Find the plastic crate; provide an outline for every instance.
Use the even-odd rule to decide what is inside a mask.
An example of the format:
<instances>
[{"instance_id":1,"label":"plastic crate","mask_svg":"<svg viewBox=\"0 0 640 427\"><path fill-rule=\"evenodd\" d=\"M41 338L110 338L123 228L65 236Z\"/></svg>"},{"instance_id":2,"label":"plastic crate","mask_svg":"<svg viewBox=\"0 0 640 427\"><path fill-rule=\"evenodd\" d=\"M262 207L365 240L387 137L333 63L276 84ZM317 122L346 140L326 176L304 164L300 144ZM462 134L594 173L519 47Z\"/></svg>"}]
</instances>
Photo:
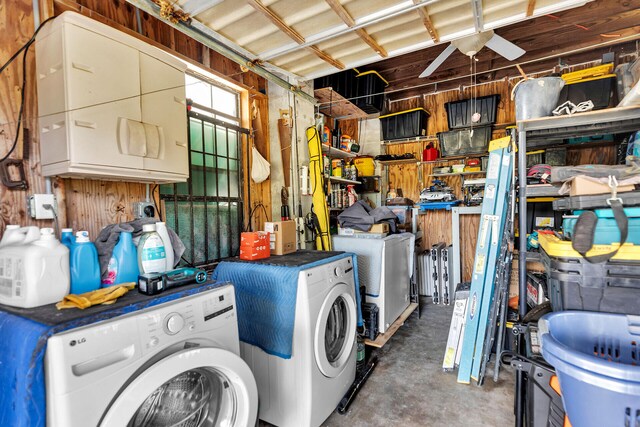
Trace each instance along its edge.
<instances>
[{"instance_id":1,"label":"plastic crate","mask_svg":"<svg viewBox=\"0 0 640 427\"><path fill-rule=\"evenodd\" d=\"M598 209L594 211L598 219L595 230L594 237L594 244L608 244L620 242L620 231L613 215L612 209ZM628 233L626 242L636 245L640 245L640 207L634 208L625 208L624 211L628 219ZM583 211L577 209L572 216L564 217L562 224L563 231L566 236L572 238L574 228L579 216Z\"/></svg>"},{"instance_id":2,"label":"plastic crate","mask_svg":"<svg viewBox=\"0 0 640 427\"><path fill-rule=\"evenodd\" d=\"M383 140L391 140L418 137L426 135L427 123L429 112L421 107L413 109L380 116L380 121L382 130Z\"/></svg>"},{"instance_id":3,"label":"plastic crate","mask_svg":"<svg viewBox=\"0 0 640 427\"><path fill-rule=\"evenodd\" d=\"M475 98L444 103L447 113L447 118L449 129L457 129L466 128L472 125L475 126L490 125L496 123L496 114L500 96L498 94ZM477 112L480 113L480 120L477 122L472 122L472 115Z\"/></svg>"},{"instance_id":4,"label":"plastic crate","mask_svg":"<svg viewBox=\"0 0 640 427\"><path fill-rule=\"evenodd\" d=\"M541 260L545 268L547 279L547 290L553 311L574 310L581 310L629 314L640 313L640 261L610 262L594 264L590 263L583 258L558 258L550 256L545 252L541 250Z\"/></svg>"},{"instance_id":5,"label":"plastic crate","mask_svg":"<svg viewBox=\"0 0 640 427\"><path fill-rule=\"evenodd\" d=\"M594 104L594 110L608 108L615 94L616 82L616 78L615 74L607 74L607 75L591 79L587 79L573 83L568 83L562 88L558 102L558 106L569 100L576 105L587 100L591 100Z\"/></svg>"},{"instance_id":6,"label":"plastic crate","mask_svg":"<svg viewBox=\"0 0 640 427\"><path fill-rule=\"evenodd\" d=\"M388 82L375 71L368 71L356 75L357 91L355 101L355 105L366 113L371 114L375 114L381 112L384 106L384 96L383 92L385 87L388 86Z\"/></svg>"},{"instance_id":7,"label":"plastic crate","mask_svg":"<svg viewBox=\"0 0 640 427\"><path fill-rule=\"evenodd\" d=\"M447 132L442 132L437 134L439 140L441 155L442 157L475 154L482 154L488 152L488 147L492 132L491 126L484 126L482 127L476 127L451 131ZM473 129L473 135L470 134Z\"/></svg>"},{"instance_id":8,"label":"plastic crate","mask_svg":"<svg viewBox=\"0 0 640 427\"><path fill-rule=\"evenodd\" d=\"M566 139L568 144L575 144L594 143L598 142L605 143L610 143L614 142L614 138L613 134L606 134L602 135L597 135L580 137L570 138Z\"/></svg>"},{"instance_id":9,"label":"plastic crate","mask_svg":"<svg viewBox=\"0 0 640 427\"><path fill-rule=\"evenodd\" d=\"M349 99L356 97L358 89L358 82L356 78L357 72L351 69L349 70L345 70L329 76L318 78L314 80L314 88L317 89L329 87L334 91L343 97Z\"/></svg>"},{"instance_id":10,"label":"plastic crate","mask_svg":"<svg viewBox=\"0 0 640 427\"><path fill-rule=\"evenodd\" d=\"M543 358L555 367L562 393L562 402L572 426L586 427L617 426L637 426L640 413L640 361L640 317L602 313L580 312L561 312L544 315L539 322Z\"/></svg>"}]
</instances>

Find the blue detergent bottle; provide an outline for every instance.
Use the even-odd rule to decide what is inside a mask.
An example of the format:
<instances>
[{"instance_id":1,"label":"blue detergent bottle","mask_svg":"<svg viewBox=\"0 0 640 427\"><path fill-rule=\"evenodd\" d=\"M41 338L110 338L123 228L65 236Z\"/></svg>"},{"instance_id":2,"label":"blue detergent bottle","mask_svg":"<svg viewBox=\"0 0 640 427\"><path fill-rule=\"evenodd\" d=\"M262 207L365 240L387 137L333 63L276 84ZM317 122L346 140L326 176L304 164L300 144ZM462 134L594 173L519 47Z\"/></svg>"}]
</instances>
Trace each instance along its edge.
<instances>
[{"instance_id":1,"label":"blue detergent bottle","mask_svg":"<svg viewBox=\"0 0 640 427\"><path fill-rule=\"evenodd\" d=\"M75 240L73 236L73 230L70 228L63 228L61 231L61 243L68 247L67 248L71 249L71 246L74 244Z\"/></svg>"},{"instance_id":2,"label":"blue detergent bottle","mask_svg":"<svg viewBox=\"0 0 640 427\"><path fill-rule=\"evenodd\" d=\"M137 283L139 274L139 269L137 255L137 250L133 242L131 232L121 231L118 242L114 248L107 269L107 276L102 282L103 287L129 282Z\"/></svg>"},{"instance_id":3,"label":"blue detergent bottle","mask_svg":"<svg viewBox=\"0 0 640 427\"><path fill-rule=\"evenodd\" d=\"M80 231L76 233L76 239L70 250L70 293L75 294L81 294L99 289L101 285L101 277L97 251L96 247L90 240L87 231Z\"/></svg>"}]
</instances>

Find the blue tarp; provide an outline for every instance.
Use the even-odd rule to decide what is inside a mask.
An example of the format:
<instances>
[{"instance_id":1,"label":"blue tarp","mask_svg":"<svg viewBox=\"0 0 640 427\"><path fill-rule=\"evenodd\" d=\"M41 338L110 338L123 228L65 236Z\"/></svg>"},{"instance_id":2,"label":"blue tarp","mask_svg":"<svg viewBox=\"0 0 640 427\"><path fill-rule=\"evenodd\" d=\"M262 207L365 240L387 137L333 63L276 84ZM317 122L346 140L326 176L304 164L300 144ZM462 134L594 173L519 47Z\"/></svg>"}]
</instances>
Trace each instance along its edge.
<instances>
[{"instance_id":1,"label":"blue tarp","mask_svg":"<svg viewBox=\"0 0 640 427\"><path fill-rule=\"evenodd\" d=\"M349 257L353 260L355 283L356 304L358 312L357 319L358 327L363 325L362 319L356 257L353 253L345 253L302 265L293 266L271 265L267 263L224 261L219 264L213 274L214 280L233 282L236 292L236 300L238 311L238 326L241 341L258 347L270 354L286 359L291 357L299 271L305 270Z\"/></svg>"},{"instance_id":2,"label":"blue tarp","mask_svg":"<svg viewBox=\"0 0 640 427\"><path fill-rule=\"evenodd\" d=\"M135 291L122 297L112 306L100 306L86 309L82 312L83 316L59 323L51 324L40 323L31 319L26 315L11 313L0 308L0 426L22 427L27 426L46 426L46 393L44 377L44 357L48 338L56 333L105 320L225 285L222 283L209 283L196 287L189 287L174 293L166 293L156 297L141 296ZM136 300L135 304L127 301ZM27 313L31 310L21 310ZM47 306L43 309L52 309Z\"/></svg>"}]
</instances>

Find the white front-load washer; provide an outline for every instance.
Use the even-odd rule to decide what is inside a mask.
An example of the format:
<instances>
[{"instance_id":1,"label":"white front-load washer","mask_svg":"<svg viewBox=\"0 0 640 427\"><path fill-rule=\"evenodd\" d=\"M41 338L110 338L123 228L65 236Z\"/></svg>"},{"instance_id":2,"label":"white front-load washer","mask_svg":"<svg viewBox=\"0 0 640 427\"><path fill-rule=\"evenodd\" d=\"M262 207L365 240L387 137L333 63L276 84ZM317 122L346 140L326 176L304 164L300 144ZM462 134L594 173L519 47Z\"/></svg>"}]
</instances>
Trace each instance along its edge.
<instances>
[{"instance_id":1,"label":"white front-load washer","mask_svg":"<svg viewBox=\"0 0 640 427\"><path fill-rule=\"evenodd\" d=\"M230 284L108 320L53 335L48 341L45 360L47 423L48 427L101 426L255 426L258 403L256 384L250 369L239 356L239 344L234 289Z\"/></svg>"},{"instance_id":2,"label":"white front-load washer","mask_svg":"<svg viewBox=\"0 0 640 427\"><path fill-rule=\"evenodd\" d=\"M355 338L357 319L356 297L354 287L354 273L351 256L333 262L303 270L299 272L291 359L285 359L272 355L255 346L241 342L241 355L254 373L260 399L259 418L280 427L300 427L319 426L334 410L355 379L356 361L356 347Z\"/></svg>"}]
</instances>

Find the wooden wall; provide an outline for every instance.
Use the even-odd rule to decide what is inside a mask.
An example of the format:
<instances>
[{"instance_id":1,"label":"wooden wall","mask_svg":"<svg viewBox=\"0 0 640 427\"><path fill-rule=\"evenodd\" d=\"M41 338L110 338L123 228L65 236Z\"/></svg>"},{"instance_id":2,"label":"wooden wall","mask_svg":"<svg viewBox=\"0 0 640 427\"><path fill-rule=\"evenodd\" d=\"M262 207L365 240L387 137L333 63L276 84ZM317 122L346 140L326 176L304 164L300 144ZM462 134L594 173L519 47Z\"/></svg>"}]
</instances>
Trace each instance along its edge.
<instances>
[{"instance_id":1,"label":"wooden wall","mask_svg":"<svg viewBox=\"0 0 640 427\"><path fill-rule=\"evenodd\" d=\"M40 19L70 10L79 12L150 42L200 66L219 76L225 77L241 88L244 107L243 126L252 128L256 136L254 143L263 156L269 160L268 110L266 92L266 80L250 72L242 72L239 65L211 50L144 12L140 13L140 29L137 24L136 9L122 0L41 0ZM92 180L57 179L52 183L58 201L60 225L79 229L87 229L94 238L101 228L108 224L133 219L132 203L146 198L146 188L144 184ZM34 47L29 52L27 67L27 94L24 126L30 130L29 157L25 167L30 188L26 191L11 191L0 185L0 232L8 224L51 226L51 221L31 221L26 212L25 198L29 194L44 192L44 180L41 174L38 134ZM32 36L34 29L32 2L28 0L7 0L0 3L0 64L4 62ZM21 83L21 60L17 60L0 75L0 147L4 156L10 146L15 134L15 121L20 103L19 90ZM246 206L245 221L251 208L261 202L270 210L270 180L256 186L246 175L244 182L251 184L244 192L251 197L251 206ZM247 107L254 100L257 107L255 118L250 115ZM265 215L257 214L253 226L261 227ZM21 158L21 151L14 153L13 158ZM250 153L248 142L244 153Z\"/></svg>"},{"instance_id":2,"label":"wooden wall","mask_svg":"<svg viewBox=\"0 0 640 427\"><path fill-rule=\"evenodd\" d=\"M494 94L500 94L496 124L493 129L493 138L505 136L507 126L515 124L515 105L509 96L515 81L503 80L482 84L472 89L468 87L425 95L391 103L390 113L420 107L424 108L431 113L427 125L427 135L433 137L432 141L386 145L385 152L389 154L413 153L417 159L422 159L422 151L428 142L437 143L436 133L448 130L447 116L445 106L446 102ZM395 189L402 188L404 196L417 201L421 190L431 184L433 178L428 176L433 173L433 167L462 163L463 159L443 162L416 165L412 164L392 165L388 167L388 185ZM435 210L420 215L420 226L424 233L423 248L429 248L432 244L443 241L451 245L451 211ZM480 215L462 215L460 223L462 274L462 280L470 280ZM615 145L590 149L568 148L567 153L567 164L585 164L589 163L610 164L615 163ZM454 191L457 197L461 199L462 176L441 177ZM468 178L478 178L484 175L472 175Z\"/></svg>"}]
</instances>

